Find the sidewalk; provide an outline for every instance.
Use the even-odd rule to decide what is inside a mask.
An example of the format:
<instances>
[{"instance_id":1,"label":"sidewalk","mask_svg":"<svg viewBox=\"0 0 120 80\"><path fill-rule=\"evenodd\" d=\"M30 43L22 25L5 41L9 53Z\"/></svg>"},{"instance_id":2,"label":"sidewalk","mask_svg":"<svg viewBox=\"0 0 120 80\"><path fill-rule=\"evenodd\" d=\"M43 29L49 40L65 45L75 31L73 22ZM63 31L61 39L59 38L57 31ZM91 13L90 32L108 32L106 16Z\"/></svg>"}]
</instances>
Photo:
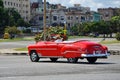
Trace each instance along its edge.
<instances>
[{"instance_id":1,"label":"sidewalk","mask_svg":"<svg viewBox=\"0 0 120 80\"><path fill-rule=\"evenodd\" d=\"M0 55L28 55L28 51L16 51L13 49L0 49Z\"/></svg>"}]
</instances>

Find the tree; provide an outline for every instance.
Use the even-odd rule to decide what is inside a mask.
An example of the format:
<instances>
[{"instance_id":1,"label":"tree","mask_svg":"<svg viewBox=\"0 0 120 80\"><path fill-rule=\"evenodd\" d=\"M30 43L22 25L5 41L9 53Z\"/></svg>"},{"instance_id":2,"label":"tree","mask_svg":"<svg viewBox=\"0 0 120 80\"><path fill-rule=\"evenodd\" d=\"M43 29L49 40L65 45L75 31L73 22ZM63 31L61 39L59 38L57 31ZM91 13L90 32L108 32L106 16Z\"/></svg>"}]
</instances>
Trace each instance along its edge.
<instances>
[{"instance_id":1,"label":"tree","mask_svg":"<svg viewBox=\"0 0 120 80\"><path fill-rule=\"evenodd\" d=\"M13 39L14 38L16 34L20 34L22 32L16 28L18 27L12 26L14 27L9 27L9 26L5 28L5 31L4 36L7 32L7 34L10 34L10 38ZM7 36L6 40L8 38ZM5 36L4 37L5 39Z\"/></svg>"},{"instance_id":2,"label":"tree","mask_svg":"<svg viewBox=\"0 0 120 80\"><path fill-rule=\"evenodd\" d=\"M25 27L29 27L31 25L27 22L26 22L21 18L17 20L17 26Z\"/></svg>"},{"instance_id":3,"label":"tree","mask_svg":"<svg viewBox=\"0 0 120 80\"><path fill-rule=\"evenodd\" d=\"M4 27L3 27L5 23L4 19L3 21L4 15L4 7L3 2L4 1L0 0L0 34L4 32L2 32L4 29Z\"/></svg>"},{"instance_id":4,"label":"tree","mask_svg":"<svg viewBox=\"0 0 120 80\"><path fill-rule=\"evenodd\" d=\"M4 8L3 2L4 1L0 0L0 7Z\"/></svg>"},{"instance_id":5,"label":"tree","mask_svg":"<svg viewBox=\"0 0 120 80\"><path fill-rule=\"evenodd\" d=\"M75 25L71 27L71 31L73 35L78 35L79 34L78 29L78 24L75 24Z\"/></svg>"},{"instance_id":6,"label":"tree","mask_svg":"<svg viewBox=\"0 0 120 80\"><path fill-rule=\"evenodd\" d=\"M2 0L0 0L0 33L2 33L3 35L5 27L8 26L24 26L28 27L31 25L29 23L24 21L20 15L16 10L15 8L4 8Z\"/></svg>"},{"instance_id":7,"label":"tree","mask_svg":"<svg viewBox=\"0 0 120 80\"><path fill-rule=\"evenodd\" d=\"M18 27L12 26L14 27L9 27L9 26L5 28L5 33L14 34L20 34L22 32L16 28Z\"/></svg>"},{"instance_id":8,"label":"tree","mask_svg":"<svg viewBox=\"0 0 120 80\"><path fill-rule=\"evenodd\" d=\"M62 39L63 37L63 40L67 40L68 38L69 37L65 34L64 33L64 29L65 28L61 27L57 26L59 27L50 27L46 29L45 38L46 36L46 41L52 40L53 38L59 35ZM35 36L35 41L45 40L44 39L44 32L40 33Z\"/></svg>"},{"instance_id":9,"label":"tree","mask_svg":"<svg viewBox=\"0 0 120 80\"><path fill-rule=\"evenodd\" d=\"M114 27L112 27L114 30L114 32L120 32L120 16L114 16L113 18L112 16L111 22L113 25L112 26Z\"/></svg>"}]
</instances>

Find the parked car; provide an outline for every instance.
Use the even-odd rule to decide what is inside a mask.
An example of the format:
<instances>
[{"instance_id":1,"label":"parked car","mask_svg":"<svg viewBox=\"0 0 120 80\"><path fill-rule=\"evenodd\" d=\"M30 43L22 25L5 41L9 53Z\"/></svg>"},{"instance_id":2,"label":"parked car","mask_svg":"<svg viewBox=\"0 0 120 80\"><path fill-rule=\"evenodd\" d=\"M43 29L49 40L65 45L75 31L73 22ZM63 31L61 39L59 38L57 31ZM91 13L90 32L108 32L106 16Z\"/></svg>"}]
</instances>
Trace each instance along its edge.
<instances>
[{"instance_id":1,"label":"parked car","mask_svg":"<svg viewBox=\"0 0 120 80\"><path fill-rule=\"evenodd\" d=\"M28 53L32 62L38 62L40 58L50 58L50 60L54 62L58 60L60 58L67 58L68 62L73 63L75 63L79 60L77 59L82 59L86 58L89 63L95 63L97 59L102 58L107 58L109 56L108 49L106 46L102 46L101 44L93 42L86 40L82 40L78 41L65 41L57 43L56 42L48 41L41 41L35 44L31 45L28 46Z\"/></svg>"}]
</instances>

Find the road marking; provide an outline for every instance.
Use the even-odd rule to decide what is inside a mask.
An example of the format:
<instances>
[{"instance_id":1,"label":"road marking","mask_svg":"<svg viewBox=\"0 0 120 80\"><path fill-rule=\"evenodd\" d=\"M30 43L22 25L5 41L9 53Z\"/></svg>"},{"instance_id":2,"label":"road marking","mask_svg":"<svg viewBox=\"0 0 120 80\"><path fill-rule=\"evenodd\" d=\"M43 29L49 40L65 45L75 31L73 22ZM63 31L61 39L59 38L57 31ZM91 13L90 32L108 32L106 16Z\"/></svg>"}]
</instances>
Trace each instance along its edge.
<instances>
[{"instance_id":1,"label":"road marking","mask_svg":"<svg viewBox=\"0 0 120 80\"><path fill-rule=\"evenodd\" d=\"M0 69L8 68L10 67L0 67Z\"/></svg>"}]
</instances>

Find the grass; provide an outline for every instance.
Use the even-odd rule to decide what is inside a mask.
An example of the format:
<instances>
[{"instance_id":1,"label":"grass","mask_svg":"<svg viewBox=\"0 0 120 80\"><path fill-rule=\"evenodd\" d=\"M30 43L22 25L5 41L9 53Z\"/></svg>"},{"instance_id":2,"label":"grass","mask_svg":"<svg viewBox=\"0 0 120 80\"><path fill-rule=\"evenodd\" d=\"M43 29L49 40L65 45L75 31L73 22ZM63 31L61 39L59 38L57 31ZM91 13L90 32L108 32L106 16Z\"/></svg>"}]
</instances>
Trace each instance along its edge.
<instances>
[{"instance_id":1,"label":"grass","mask_svg":"<svg viewBox=\"0 0 120 80\"><path fill-rule=\"evenodd\" d=\"M99 42L102 44L109 44L120 43L120 41L115 40L111 40L109 41L105 41Z\"/></svg>"},{"instance_id":2,"label":"grass","mask_svg":"<svg viewBox=\"0 0 120 80\"><path fill-rule=\"evenodd\" d=\"M17 48L13 50L20 51L27 51L29 50L25 47L23 48Z\"/></svg>"},{"instance_id":3,"label":"grass","mask_svg":"<svg viewBox=\"0 0 120 80\"><path fill-rule=\"evenodd\" d=\"M9 42L22 41L31 41L35 39L32 38L16 38L12 39L0 39L0 42Z\"/></svg>"},{"instance_id":4,"label":"grass","mask_svg":"<svg viewBox=\"0 0 120 80\"><path fill-rule=\"evenodd\" d=\"M79 38L83 38L87 37L92 38L88 36L69 36L69 39Z\"/></svg>"}]
</instances>

